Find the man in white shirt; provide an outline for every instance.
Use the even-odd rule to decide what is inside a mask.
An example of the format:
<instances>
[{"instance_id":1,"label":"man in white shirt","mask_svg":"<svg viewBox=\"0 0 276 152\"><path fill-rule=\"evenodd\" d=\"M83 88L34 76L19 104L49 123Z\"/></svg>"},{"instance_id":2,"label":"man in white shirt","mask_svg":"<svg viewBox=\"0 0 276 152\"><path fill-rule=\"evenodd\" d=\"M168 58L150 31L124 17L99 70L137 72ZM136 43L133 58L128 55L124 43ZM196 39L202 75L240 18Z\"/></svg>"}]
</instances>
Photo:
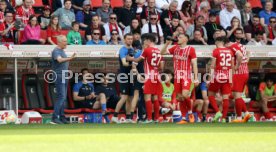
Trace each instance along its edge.
<instances>
[{"instance_id":1,"label":"man in white shirt","mask_svg":"<svg viewBox=\"0 0 276 152\"><path fill-rule=\"evenodd\" d=\"M160 13L161 12L164 10L168 10L169 8L169 4L170 4L172 0L156 0L156 7Z\"/></svg>"},{"instance_id":2,"label":"man in white shirt","mask_svg":"<svg viewBox=\"0 0 276 152\"><path fill-rule=\"evenodd\" d=\"M229 26L231 26L231 21L234 16L238 17L241 22L241 16L240 12L236 9L234 8L235 4L232 0L230 0L226 2L226 8L225 8L221 11L219 15L220 21L220 25L225 29Z\"/></svg>"},{"instance_id":3,"label":"man in white shirt","mask_svg":"<svg viewBox=\"0 0 276 152\"><path fill-rule=\"evenodd\" d=\"M144 26L142 28L141 34L150 33L156 33L157 35L157 40L158 40L157 44L163 44L164 40L163 34L164 35L160 24L158 22L158 15L154 14L151 14L150 16L150 20L148 24L144 24Z\"/></svg>"}]
</instances>

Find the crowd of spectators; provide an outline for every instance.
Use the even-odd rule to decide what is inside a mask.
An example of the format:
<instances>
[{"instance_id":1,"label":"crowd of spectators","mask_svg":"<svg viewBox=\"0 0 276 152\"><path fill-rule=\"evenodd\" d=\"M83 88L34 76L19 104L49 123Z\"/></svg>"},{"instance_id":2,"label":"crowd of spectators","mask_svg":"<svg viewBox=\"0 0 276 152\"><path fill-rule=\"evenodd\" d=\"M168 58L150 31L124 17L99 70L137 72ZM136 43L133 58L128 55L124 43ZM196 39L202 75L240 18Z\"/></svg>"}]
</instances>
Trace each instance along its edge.
<instances>
[{"instance_id":1,"label":"crowd of spectators","mask_svg":"<svg viewBox=\"0 0 276 152\"><path fill-rule=\"evenodd\" d=\"M123 44L123 36L128 33L132 33L137 40L144 33L155 33L159 44L163 44L166 40L168 36L175 38L180 33L186 33L190 38L189 44L194 45L214 45L214 38L218 32L225 33L228 38L233 42L239 42L245 45L254 45L258 46L265 45L276 45L276 14L274 5L272 0L262 0L258 1L254 0L122 0L124 6L120 7L111 7L111 0L102 0L102 7L94 7L93 0L42 0L45 4L40 12L34 5L34 0L17 0L12 3L8 0L0 0L0 43L23 44L42 44L55 45L57 36L66 33L70 45L118 45Z\"/></svg>"}]
</instances>

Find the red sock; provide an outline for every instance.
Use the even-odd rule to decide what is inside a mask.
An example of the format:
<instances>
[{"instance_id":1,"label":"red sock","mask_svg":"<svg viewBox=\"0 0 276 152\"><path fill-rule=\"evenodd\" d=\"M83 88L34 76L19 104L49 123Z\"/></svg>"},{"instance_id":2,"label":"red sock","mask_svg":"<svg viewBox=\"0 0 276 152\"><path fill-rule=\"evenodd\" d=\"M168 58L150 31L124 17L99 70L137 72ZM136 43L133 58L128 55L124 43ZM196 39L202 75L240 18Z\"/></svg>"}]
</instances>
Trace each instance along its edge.
<instances>
[{"instance_id":1,"label":"red sock","mask_svg":"<svg viewBox=\"0 0 276 152\"><path fill-rule=\"evenodd\" d=\"M186 98L185 100L187 107L188 111L192 111L192 103L190 97Z\"/></svg>"},{"instance_id":2,"label":"red sock","mask_svg":"<svg viewBox=\"0 0 276 152\"><path fill-rule=\"evenodd\" d=\"M187 109L185 102L181 101L180 104L180 110L182 114L182 117L185 117L188 110Z\"/></svg>"},{"instance_id":3,"label":"red sock","mask_svg":"<svg viewBox=\"0 0 276 152\"><path fill-rule=\"evenodd\" d=\"M247 107L243 99L241 98L243 101L242 106L242 110L243 112L247 112Z\"/></svg>"},{"instance_id":4,"label":"red sock","mask_svg":"<svg viewBox=\"0 0 276 152\"><path fill-rule=\"evenodd\" d=\"M266 112L265 111L264 116L266 119L271 119L273 117L271 113L270 112Z\"/></svg>"},{"instance_id":5,"label":"red sock","mask_svg":"<svg viewBox=\"0 0 276 152\"><path fill-rule=\"evenodd\" d=\"M198 118L202 119L200 118L202 118L201 112L199 110L195 110L198 116Z\"/></svg>"},{"instance_id":6,"label":"red sock","mask_svg":"<svg viewBox=\"0 0 276 152\"><path fill-rule=\"evenodd\" d=\"M150 120L152 120L152 104L151 100L149 100L145 102L146 111L147 115L147 119ZM159 112L159 108L157 111Z\"/></svg>"},{"instance_id":7,"label":"red sock","mask_svg":"<svg viewBox=\"0 0 276 152\"><path fill-rule=\"evenodd\" d=\"M220 111L219 110L219 108L218 107L214 96L209 96L208 99L209 97L209 102L212 107L215 111L216 112Z\"/></svg>"},{"instance_id":8,"label":"red sock","mask_svg":"<svg viewBox=\"0 0 276 152\"><path fill-rule=\"evenodd\" d=\"M242 98L239 98L235 100L235 105L236 113L238 117L241 117L242 113L242 107L243 109L242 105L243 107L243 102Z\"/></svg>"},{"instance_id":9,"label":"red sock","mask_svg":"<svg viewBox=\"0 0 276 152\"><path fill-rule=\"evenodd\" d=\"M227 116L229 105L229 99L223 99L223 113L222 118L226 118Z\"/></svg>"},{"instance_id":10,"label":"red sock","mask_svg":"<svg viewBox=\"0 0 276 152\"><path fill-rule=\"evenodd\" d=\"M167 120L166 114L164 115L163 116L163 121Z\"/></svg>"},{"instance_id":11,"label":"red sock","mask_svg":"<svg viewBox=\"0 0 276 152\"><path fill-rule=\"evenodd\" d=\"M155 100L154 103L154 120L159 120L159 111L160 105L158 100Z\"/></svg>"}]
</instances>

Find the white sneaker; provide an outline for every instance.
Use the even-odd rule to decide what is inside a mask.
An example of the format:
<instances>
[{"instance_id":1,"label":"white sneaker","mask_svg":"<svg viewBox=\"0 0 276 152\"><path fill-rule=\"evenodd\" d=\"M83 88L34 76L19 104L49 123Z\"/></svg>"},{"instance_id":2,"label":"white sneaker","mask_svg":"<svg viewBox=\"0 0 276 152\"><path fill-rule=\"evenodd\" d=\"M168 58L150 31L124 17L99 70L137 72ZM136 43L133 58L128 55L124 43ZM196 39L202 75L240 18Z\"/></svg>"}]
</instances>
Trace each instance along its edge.
<instances>
[{"instance_id":1,"label":"white sneaker","mask_svg":"<svg viewBox=\"0 0 276 152\"><path fill-rule=\"evenodd\" d=\"M251 98L243 98L243 99L245 103L249 103L251 100Z\"/></svg>"},{"instance_id":2,"label":"white sneaker","mask_svg":"<svg viewBox=\"0 0 276 152\"><path fill-rule=\"evenodd\" d=\"M170 112L170 109L168 108L161 108L161 113L162 115L166 114Z\"/></svg>"},{"instance_id":3,"label":"white sneaker","mask_svg":"<svg viewBox=\"0 0 276 152\"><path fill-rule=\"evenodd\" d=\"M118 117L112 117L111 122L114 123L120 124L120 120L119 122Z\"/></svg>"},{"instance_id":4,"label":"white sneaker","mask_svg":"<svg viewBox=\"0 0 276 152\"><path fill-rule=\"evenodd\" d=\"M153 120L145 120L145 121L141 123L145 124L153 123Z\"/></svg>"},{"instance_id":5,"label":"white sneaker","mask_svg":"<svg viewBox=\"0 0 276 152\"><path fill-rule=\"evenodd\" d=\"M131 123L129 124L134 123L136 123L131 119L126 119L125 123Z\"/></svg>"}]
</instances>

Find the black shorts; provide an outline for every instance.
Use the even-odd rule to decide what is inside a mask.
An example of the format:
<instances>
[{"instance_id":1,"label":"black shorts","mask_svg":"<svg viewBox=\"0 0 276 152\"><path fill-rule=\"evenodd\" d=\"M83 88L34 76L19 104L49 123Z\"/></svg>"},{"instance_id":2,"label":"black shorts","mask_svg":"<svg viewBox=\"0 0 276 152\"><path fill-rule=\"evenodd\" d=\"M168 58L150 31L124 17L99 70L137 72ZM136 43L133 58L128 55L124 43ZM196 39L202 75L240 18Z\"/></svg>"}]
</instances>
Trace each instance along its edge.
<instances>
[{"instance_id":1,"label":"black shorts","mask_svg":"<svg viewBox=\"0 0 276 152\"><path fill-rule=\"evenodd\" d=\"M93 98L95 99L80 101L74 101L75 107L78 108L93 108L94 105L96 101L96 98Z\"/></svg>"},{"instance_id":2,"label":"black shorts","mask_svg":"<svg viewBox=\"0 0 276 152\"><path fill-rule=\"evenodd\" d=\"M144 84L139 82L138 80L134 80L134 83L132 84L133 86L133 90L142 90L142 88Z\"/></svg>"},{"instance_id":3,"label":"black shorts","mask_svg":"<svg viewBox=\"0 0 276 152\"><path fill-rule=\"evenodd\" d=\"M120 98L121 97L115 96L110 97L107 101L107 108L115 109L118 102L119 102Z\"/></svg>"},{"instance_id":4,"label":"black shorts","mask_svg":"<svg viewBox=\"0 0 276 152\"><path fill-rule=\"evenodd\" d=\"M133 84L129 82L125 82L127 83L120 83L119 85L120 89L120 93L124 95L126 95L133 96L134 92Z\"/></svg>"}]
</instances>

